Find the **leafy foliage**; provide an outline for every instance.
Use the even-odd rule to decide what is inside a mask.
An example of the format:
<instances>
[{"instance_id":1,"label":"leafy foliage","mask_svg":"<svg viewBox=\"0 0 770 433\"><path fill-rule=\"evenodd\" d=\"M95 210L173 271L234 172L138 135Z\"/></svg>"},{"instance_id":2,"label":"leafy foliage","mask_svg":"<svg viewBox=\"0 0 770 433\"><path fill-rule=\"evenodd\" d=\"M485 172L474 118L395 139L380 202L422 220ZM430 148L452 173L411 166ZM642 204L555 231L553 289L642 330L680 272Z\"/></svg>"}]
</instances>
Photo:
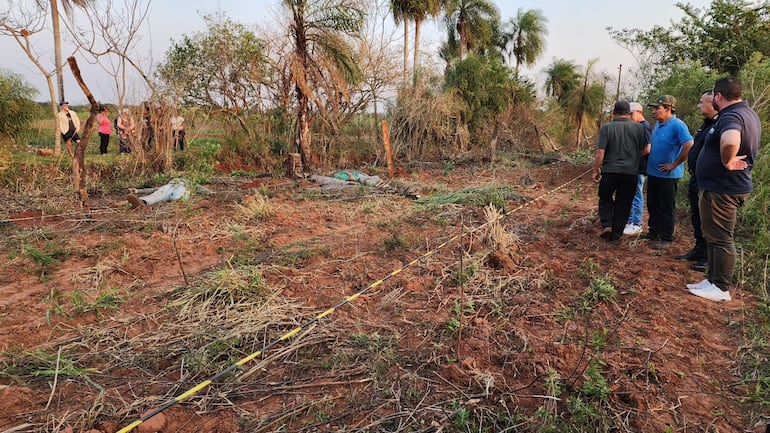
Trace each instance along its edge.
<instances>
[{"instance_id":1,"label":"leafy foliage","mask_svg":"<svg viewBox=\"0 0 770 433\"><path fill-rule=\"evenodd\" d=\"M452 69L448 71L446 78L447 87L455 91L464 104L462 118L468 125L469 131L473 134L479 131L480 126L504 111L509 106L514 87L514 83L509 69L496 58L476 55L470 55L465 59L456 63Z\"/></svg>"},{"instance_id":2,"label":"leafy foliage","mask_svg":"<svg viewBox=\"0 0 770 433\"><path fill-rule=\"evenodd\" d=\"M677 63L683 60L698 61L709 69L723 73L735 75L745 66L755 51L770 56L770 27L766 26L770 18L770 3L765 2L758 5L745 0L714 0L708 8L700 9L689 4L675 3L685 13L684 17L669 28L658 26L646 31L639 29L608 29L612 37L622 45L635 48L649 59L648 72L653 72L659 67Z\"/></svg>"},{"instance_id":3,"label":"leafy foliage","mask_svg":"<svg viewBox=\"0 0 770 433\"><path fill-rule=\"evenodd\" d=\"M36 110L35 105L30 99L37 93L34 89L26 83L17 75L0 69L0 114L0 135L18 138L23 132L27 130L30 122Z\"/></svg>"},{"instance_id":4,"label":"leafy foliage","mask_svg":"<svg viewBox=\"0 0 770 433\"><path fill-rule=\"evenodd\" d=\"M158 74L171 92L179 97L184 104L206 107L212 112L222 114L235 120L248 133L250 128L247 122L248 113L256 112L261 106L267 78L266 62L263 42L244 26L221 16L203 16L208 30L190 36L184 35L181 41L175 42L166 54L166 60L158 69Z\"/></svg>"}]
</instances>

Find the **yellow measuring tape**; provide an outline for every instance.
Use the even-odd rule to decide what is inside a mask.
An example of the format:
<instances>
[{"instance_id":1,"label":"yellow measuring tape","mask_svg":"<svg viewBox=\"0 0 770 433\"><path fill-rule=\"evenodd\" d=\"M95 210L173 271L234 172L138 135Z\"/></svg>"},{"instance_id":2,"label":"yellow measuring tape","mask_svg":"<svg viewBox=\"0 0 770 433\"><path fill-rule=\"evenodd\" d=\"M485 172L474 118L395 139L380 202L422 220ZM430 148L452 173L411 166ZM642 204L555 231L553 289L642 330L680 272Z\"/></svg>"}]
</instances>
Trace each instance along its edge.
<instances>
[{"instance_id":1,"label":"yellow measuring tape","mask_svg":"<svg viewBox=\"0 0 770 433\"><path fill-rule=\"evenodd\" d=\"M262 355L271 348L279 343L290 339L313 324L330 315L343 306L352 302L372 289L379 286L392 277L428 258L449 244L460 238L460 235L455 235L438 246L404 265L359 291L349 296L337 304L269 343L261 349L239 360L230 366L160 406L118 431L117 433L127 433L156 415L196 394L210 385L217 380L229 374L239 367ZM465 233L466 234L478 232L486 226L520 210L550 195L581 178L592 170L589 170L554 189L535 198L501 215L497 218L487 222L476 228Z\"/></svg>"}]
</instances>

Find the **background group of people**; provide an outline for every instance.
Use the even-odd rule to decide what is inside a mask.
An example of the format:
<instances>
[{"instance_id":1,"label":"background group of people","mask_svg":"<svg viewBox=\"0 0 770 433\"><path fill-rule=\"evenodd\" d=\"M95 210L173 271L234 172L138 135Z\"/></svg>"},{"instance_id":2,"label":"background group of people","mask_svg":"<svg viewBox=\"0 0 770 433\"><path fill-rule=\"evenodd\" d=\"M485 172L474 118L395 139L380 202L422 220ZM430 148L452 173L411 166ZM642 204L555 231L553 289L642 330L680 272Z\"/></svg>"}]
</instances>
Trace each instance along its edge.
<instances>
[{"instance_id":1,"label":"background group of people","mask_svg":"<svg viewBox=\"0 0 770 433\"><path fill-rule=\"evenodd\" d=\"M649 105L656 123L651 130L645 124L641 104L618 101L613 108L613 121L601 126L592 177L599 183L599 215L602 228L601 237L609 241L617 241L624 235L638 235L642 233L643 186L645 176L647 180L648 231L640 236L652 242L653 248L667 249L673 241L678 180L683 177L685 160L690 174L688 191L695 244L690 251L675 258L694 261L690 268L706 272L707 278L698 283L687 285L688 291L697 296L716 301L731 301L729 290L736 264L734 232L737 221L737 211L752 191L751 173L758 150L761 134L761 126L758 115L742 98L742 83L735 76L717 80L713 88L702 93L698 104L699 112L705 118L693 138L685 123L676 116L676 98L665 94Z\"/></svg>"},{"instance_id":2,"label":"background group of people","mask_svg":"<svg viewBox=\"0 0 770 433\"><path fill-rule=\"evenodd\" d=\"M118 139L119 153L130 153L134 146L137 135L136 123L131 114L130 110L125 108L121 110L119 116L111 122L107 114L107 108L100 104L96 118L100 140L100 154L108 154L108 147L113 130L113 126ZM80 121L77 114L69 109L69 104L66 100L59 103L60 110L57 123L58 129L70 155L74 156L73 143L77 146L79 142ZM146 151L152 150L154 144L155 132L152 120L152 110L149 103L145 102L143 110L140 141L142 148ZM185 131L184 118L180 115L171 116L169 120L172 131L172 138L174 145L174 150L185 150Z\"/></svg>"}]
</instances>

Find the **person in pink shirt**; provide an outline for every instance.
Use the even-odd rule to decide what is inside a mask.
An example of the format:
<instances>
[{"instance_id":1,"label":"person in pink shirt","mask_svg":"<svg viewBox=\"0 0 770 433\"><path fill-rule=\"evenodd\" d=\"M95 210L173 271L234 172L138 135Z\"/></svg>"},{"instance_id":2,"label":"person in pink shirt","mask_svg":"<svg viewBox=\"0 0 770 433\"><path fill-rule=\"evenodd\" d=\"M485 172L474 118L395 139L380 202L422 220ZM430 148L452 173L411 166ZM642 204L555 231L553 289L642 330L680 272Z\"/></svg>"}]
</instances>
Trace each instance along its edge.
<instances>
[{"instance_id":1,"label":"person in pink shirt","mask_svg":"<svg viewBox=\"0 0 770 433\"><path fill-rule=\"evenodd\" d=\"M98 131L100 138L100 154L107 154L108 147L111 133L112 133L112 129L110 120L107 115L107 108L103 105L99 105L99 111L97 115Z\"/></svg>"}]
</instances>

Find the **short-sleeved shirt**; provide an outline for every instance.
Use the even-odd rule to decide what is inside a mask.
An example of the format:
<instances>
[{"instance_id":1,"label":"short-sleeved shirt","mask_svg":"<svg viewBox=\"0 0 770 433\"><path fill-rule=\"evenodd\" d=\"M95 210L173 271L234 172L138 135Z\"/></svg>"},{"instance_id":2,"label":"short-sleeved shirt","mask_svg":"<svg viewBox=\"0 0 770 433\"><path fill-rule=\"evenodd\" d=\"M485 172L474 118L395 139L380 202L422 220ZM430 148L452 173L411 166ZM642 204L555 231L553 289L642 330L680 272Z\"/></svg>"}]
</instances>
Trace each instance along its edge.
<instances>
[{"instance_id":1,"label":"short-sleeved shirt","mask_svg":"<svg viewBox=\"0 0 770 433\"><path fill-rule=\"evenodd\" d=\"M707 134L696 165L696 174L699 188L721 194L747 194L752 192L752 178L751 173L758 150L761 136L761 124L757 114L744 100L730 105L720 110L718 119ZM737 156L746 155L745 161L749 164L746 169L735 171L727 170L722 163L720 148L722 134L729 130L737 130L740 134L741 141Z\"/></svg>"},{"instance_id":2,"label":"short-sleeved shirt","mask_svg":"<svg viewBox=\"0 0 770 433\"><path fill-rule=\"evenodd\" d=\"M681 164L670 172L661 172L658 167L661 164L666 164L674 162L680 155L683 149L684 144L693 140L686 124L674 115L664 122L656 122L651 138L651 148L648 160L647 171L648 175L663 178L672 178L677 179L682 177L684 172L684 166Z\"/></svg>"},{"instance_id":3,"label":"short-sleeved shirt","mask_svg":"<svg viewBox=\"0 0 770 433\"><path fill-rule=\"evenodd\" d=\"M716 121L716 117L712 118L704 118L703 122L694 136L694 143L688 154L688 170L695 180L695 172L697 164L697 160L704 144L706 136Z\"/></svg>"},{"instance_id":4,"label":"short-sleeved shirt","mask_svg":"<svg viewBox=\"0 0 770 433\"><path fill-rule=\"evenodd\" d=\"M599 137L598 148L605 151L602 167L602 172L611 173L637 175L641 157L641 151L647 144L645 137L644 129L642 125L630 119L617 118L601 127Z\"/></svg>"}]
</instances>

